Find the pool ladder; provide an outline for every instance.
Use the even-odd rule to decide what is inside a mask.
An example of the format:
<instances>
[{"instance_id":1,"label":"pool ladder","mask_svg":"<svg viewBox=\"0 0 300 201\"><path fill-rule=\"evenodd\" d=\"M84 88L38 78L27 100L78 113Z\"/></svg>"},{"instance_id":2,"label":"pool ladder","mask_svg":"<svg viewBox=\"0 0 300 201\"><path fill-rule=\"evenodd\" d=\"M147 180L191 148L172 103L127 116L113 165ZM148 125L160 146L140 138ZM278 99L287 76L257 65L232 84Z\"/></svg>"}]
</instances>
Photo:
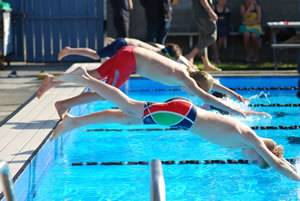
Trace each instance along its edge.
<instances>
[{"instance_id":1,"label":"pool ladder","mask_svg":"<svg viewBox=\"0 0 300 201\"><path fill-rule=\"evenodd\" d=\"M162 166L162 162L161 161L157 159L153 159L151 162L151 201L165 201L166 199L165 184Z\"/></svg>"},{"instance_id":2,"label":"pool ladder","mask_svg":"<svg viewBox=\"0 0 300 201\"><path fill-rule=\"evenodd\" d=\"M6 198L6 201L16 201L13 185L12 178L11 180L9 169L7 162L3 161L0 161L0 171L2 186L4 194Z\"/></svg>"}]
</instances>

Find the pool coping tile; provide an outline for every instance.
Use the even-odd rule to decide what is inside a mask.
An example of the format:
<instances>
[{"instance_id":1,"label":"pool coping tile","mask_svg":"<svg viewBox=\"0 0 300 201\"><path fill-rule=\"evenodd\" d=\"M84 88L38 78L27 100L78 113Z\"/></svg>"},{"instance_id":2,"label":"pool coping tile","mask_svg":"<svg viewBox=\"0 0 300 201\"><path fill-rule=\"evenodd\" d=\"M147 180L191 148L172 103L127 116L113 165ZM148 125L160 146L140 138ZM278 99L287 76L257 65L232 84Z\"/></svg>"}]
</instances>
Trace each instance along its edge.
<instances>
[{"instance_id":1,"label":"pool coping tile","mask_svg":"<svg viewBox=\"0 0 300 201\"><path fill-rule=\"evenodd\" d=\"M86 88L78 85L67 83L53 88L46 92L40 100L35 97L4 124L0 128L0 159L8 162L11 176L14 182L16 181L26 167L34 157L41 144L49 139L51 132L55 127L59 121L59 117L54 106L56 101L72 97L81 94ZM69 71L77 67L82 64L74 64L66 71ZM2 188L0 185L0 192L2 192ZM92 67L96 65L91 65Z\"/></svg>"}]
</instances>

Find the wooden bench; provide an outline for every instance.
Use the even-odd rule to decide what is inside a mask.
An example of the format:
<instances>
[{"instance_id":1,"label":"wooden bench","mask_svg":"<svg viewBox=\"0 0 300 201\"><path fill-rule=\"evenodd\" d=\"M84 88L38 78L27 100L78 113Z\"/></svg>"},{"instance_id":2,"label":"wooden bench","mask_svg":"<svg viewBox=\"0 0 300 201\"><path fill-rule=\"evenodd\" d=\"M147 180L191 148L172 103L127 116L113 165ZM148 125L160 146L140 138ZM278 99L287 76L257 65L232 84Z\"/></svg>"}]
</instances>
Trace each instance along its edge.
<instances>
[{"instance_id":1,"label":"wooden bench","mask_svg":"<svg viewBox=\"0 0 300 201\"><path fill-rule=\"evenodd\" d=\"M273 53L274 65L274 69L277 70L278 68L278 63L276 49L283 49L288 48L299 49L300 47L300 43L282 43L278 44L272 44L271 46L273 49ZM299 56L299 52L298 55L297 62L299 66L300 59Z\"/></svg>"},{"instance_id":2,"label":"wooden bench","mask_svg":"<svg viewBox=\"0 0 300 201\"><path fill-rule=\"evenodd\" d=\"M300 48L300 43L296 44L272 44L271 47L274 48L278 48L276 49L281 48Z\"/></svg>"},{"instance_id":3,"label":"wooden bench","mask_svg":"<svg viewBox=\"0 0 300 201\"><path fill-rule=\"evenodd\" d=\"M278 68L276 49L283 48L300 48L300 45L299 34L289 39L285 42L281 43L277 43L277 34L276 30L288 28L293 28L297 29L300 28L300 22L298 21L291 22L285 21L282 21L278 22L267 22L267 24L272 30L273 39L273 43L271 46L273 49L274 68L276 71ZM300 63L300 53L299 51L297 60L298 65L298 69L300 69L299 65Z\"/></svg>"},{"instance_id":4,"label":"wooden bench","mask_svg":"<svg viewBox=\"0 0 300 201\"><path fill-rule=\"evenodd\" d=\"M199 33L197 32L170 32L169 31L168 36L185 36L189 37L189 48L192 49L193 47L193 38L194 36L198 36Z\"/></svg>"}]
</instances>

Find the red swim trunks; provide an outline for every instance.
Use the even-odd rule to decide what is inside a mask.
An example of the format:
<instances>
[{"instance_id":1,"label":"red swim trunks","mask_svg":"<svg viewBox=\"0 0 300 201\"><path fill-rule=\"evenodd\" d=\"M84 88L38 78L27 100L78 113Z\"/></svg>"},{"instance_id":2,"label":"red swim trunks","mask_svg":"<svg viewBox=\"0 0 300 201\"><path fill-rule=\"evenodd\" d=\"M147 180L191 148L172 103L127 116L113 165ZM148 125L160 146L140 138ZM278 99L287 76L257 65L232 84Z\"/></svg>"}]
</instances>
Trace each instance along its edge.
<instances>
[{"instance_id":1,"label":"red swim trunks","mask_svg":"<svg viewBox=\"0 0 300 201\"><path fill-rule=\"evenodd\" d=\"M135 72L136 68L136 62L134 54L134 48L136 47L130 46L126 46L122 48L116 54L101 65L97 70L101 77L102 79L107 78L106 83L116 87L121 88L129 78L132 73Z\"/></svg>"}]
</instances>

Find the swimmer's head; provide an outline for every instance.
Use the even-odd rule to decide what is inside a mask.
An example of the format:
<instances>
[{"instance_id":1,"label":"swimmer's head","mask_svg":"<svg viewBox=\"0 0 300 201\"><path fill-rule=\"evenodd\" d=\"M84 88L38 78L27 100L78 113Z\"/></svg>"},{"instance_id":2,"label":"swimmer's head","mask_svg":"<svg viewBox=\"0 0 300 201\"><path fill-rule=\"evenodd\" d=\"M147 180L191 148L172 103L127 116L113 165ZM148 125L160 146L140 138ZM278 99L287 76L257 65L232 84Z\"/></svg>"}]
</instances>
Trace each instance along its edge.
<instances>
[{"instance_id":1,"label":"swimmer's head","mask_svg":"<svg viewBox=\"0 0 300 201\"><path fill-rule=\"evenodd\" d=\"M208 73L207 72L199 71L200 70L193 71L189 70L189 74L196 82L199 87L205 91L209 93L212 90L214 81L213 77Z\"/></svg>"},{"instance_id":2,"label":"swimmer's head","mask_svg":"<svg viewBox=\"0 0 300 201\"><path fill-rule=\"evenodd\" d=\"M167 43L163 49L161 50L163 54L164 54L171 59L173 59L177 61L182 54L182 50L181 49L177 44L171 43Z\"/></svg>"},{"instance_id":3,"label":"swimmer's head","mask_svg":"<svg viewBox=\"0 0 300 201\"><path fill-rule=\"evenodd\" d=\"M282 158L284 153L284 150L282 146L278 146L272 139L267 138L263 138L264 143L267 147L273 154L279 158ZM263 169L267 169L271 167L263 158L259 164L259 167Z\"/></svg>"},{"instance_id":4,"label":"swimmer's head","mask_svg":"<svg viewBox=\"0 0 300 201\"><path fill-rule=\"evenodd\" d=\"M225 99L223 98L230 99L230 96L227 94L225 94L215 91L211 94L214 96L218 98ZM211 109L219 111L221 114L228 115L229 113L229 112L215 107L212 105L210 105L210 107Z\"/></svg>"},{"instance_id":5,"label":"swimmer's head","mask_svg":"<svg viewBox=\"0 0 300 201\"><path fill-rule=\"evenodd\" d=\"M215 91L211 94L214 96L218 98L222 98L220 99L225 98L229 98L231 97L227 94L224 94L217 91Z\"/></svg>"},{"instance_id":6,"label":"swimmer's head","mask_svg":"<svg viewBox=\"0 0 300 201\"><path fill-rule=\"evenodd\" d=\"M263 169L267 169L271 167L254 149L249 149L247 150L243 150L243 154L250 160L256 163L259 167ZM278 146L272 139L266 138L262 138L263 141L266 146L273 154L279 158L282 158L283 156L284 151L282 146Z\"/></svg>"}]
</instances>

